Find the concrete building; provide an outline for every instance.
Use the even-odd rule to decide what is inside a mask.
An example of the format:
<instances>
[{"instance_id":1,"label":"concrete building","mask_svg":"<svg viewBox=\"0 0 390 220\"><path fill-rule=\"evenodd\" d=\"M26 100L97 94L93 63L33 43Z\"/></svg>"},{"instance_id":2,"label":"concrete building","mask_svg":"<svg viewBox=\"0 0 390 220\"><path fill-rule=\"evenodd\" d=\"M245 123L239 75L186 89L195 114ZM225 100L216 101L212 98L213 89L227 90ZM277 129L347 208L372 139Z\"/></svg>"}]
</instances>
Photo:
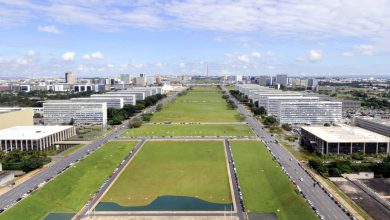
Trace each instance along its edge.
<instances>
[{"instance_id":1,"label":"concrete building","mask_svg":"<svg viewBox=\"0 0 390 220\"><path fill-rule=\"evenodd\" d=\"M108 97L102 98L94 97L91 97L87 98L71 98L70 101L73 102L82 102L99 103L103 103L103 102L107 103L107 108L109 108L122 109L124 105L124 99L120 97Z\"/></svg>"},{"instance_id":2,"label":"concrete building","mask_svg":"<svg viewBox=\"0 0 390 220\"><path fill-rule=\"evenodd\" d=\"M260 77L259 75L258 82L261 87L262 86L269 86L270 77L265 75L261 75Z\"/></svg>"},{"instance_id":3,"label":"concrete building","mask_svg":"<svg viewBox=\"0 0 390 220\"><path fill-rule=\"evenodd\" d=\"M147 80L147 78L145 74L140 74L140 76L138 77L134 77L133 80L133 84L137 86L146 86Z\"/></svg>"},{"instance_id":4,"label":"concrete building","mask_svg":"<svg viewBox=\"0 0 390 220\"><path fill-rule=\"evenodd\" d=\"M15 126L32 126L34 123L33 118L34 112L32 108L19 108L15 107L13 108L0 108L0 129L3 129Z\"/></svg>"},{"instance_id":5,"label":"concrete building","mask_svg":"<svg viewBox=\"0 0 390 220\"><path fill-rule=\"evenodd\" d=\"M300 142L305 148L310 149L323 154L351 154L359 151L368 154L389 153L389 146L390 138L359 127L343 126L319 127L310 127L301 127L301 137Z\"/></svg>"},{"instance_id":6,"label":"concrete building","mask_svg":"<svg viewBox=\"0 0 390 220\"><path fill-rule=\"evenodd\" d=\"M122 74L121 73L120 78L123 84L131 84L131 78L130 74Z\"/></svg>"},{"instance_id":7,"label":"concrete building","mask_svg":"<svg viewBox=\"0 0 390 220\"><path fill-rule=\"evenodd\" d=\"M71 126L17 126L9 128L0 130L0 149L6 153L15 150L28 151L32 150L37 151L42 151L51 150L55 149L55 143L61 141L65 140L75 135L76 133L75 127Z\"/></svg>"},{"instance_id":8,"label":"concrete building","mask_svg":"<svg viewBox=\"0 0 390 220\"><path fill-rule=\"evenodd\" d=\"M280 103L283 102L314 102L319 101L319 98L317 97L312 97L294 96L267 96L267 100L264 108L269 116L275 116L277 117L280 110Z\"/></svg>"},{"instance_id":9,"label":"concrete building","mask_svg":"<svg viewBox=\"0 0 390 220\"><path fill-rule=\"evenodd\" d=\"M65 75L65 82L68 84L75 84L76 82L76 77L74 73L70 72L66 72Z\"/></svg>"},{"instance_id":10,"label":"concrete building","mask_svg":"<svg viewBox=\"0 0 390 220\"><path fill-rule=\"evenodd\" d=\"M385 136L390 137L390 120L386 119L375 118L371 117L354 117L353 120L353 125L356 126L381 134Z\"/></svg>"},{"instance_id":11,"label":"concrete building","mask_svg":"<svg viewBox=\"0 0 390 220\"><path fill-rule=\"evenodd\" d=\"M286 74L280 74L276 75L276 84L284 85L285 87L288 83L288 78Z\"/></svg>"},{"instance_id":12,"label":"concrete building","mask_svg":"<svg viewBox=\"0 0 390 220\"><path fill-rule=\"evenodd\" d=\"M88 85L87 84L83 85L74 85L74 92L84 92L91 91L93 90L92 85Z\"/></svg>"},{"instance_id":13,"label":"concrete building","mask_svg":"<svg viewBox=\"0 0 390 220\"><path fill-rule=\"evenodd\" d=\"M124 90L118 90L120 91L115 91L104 93L107 94L114 94L127 95L131 94L135 95L135 97L137 101L142 100L144 100L146 97L145 91L140 91Z\"/></svg>"},{"instance_id":14,"label":"concrete building","mask_svg":"<svg viewBox=\"0 0 390 220\"><path fill-rule=\"evenodd\" d=\"M89 97L96 98L105 98L109 97L116 98L123 98L124 104L125 105L136 105L136 96L135 94L119 93L107 93L103 94L94 94Z\"/></svg>"},{"instance_id":15,"label":"concrete building","mask_svg":"<svg viewBox=\"0 0 390 220\"><path fill-rule=\"evenodd\" d=\"M104 127L107 125L107 103L98 103L80 102L76 102L65 101L61 102L52 102L43 104L43 109L44 113L43 116L45 125L58 125L69 124L73 122L76 125L100 125Z\"/></svg>"},{"instance_id":16,"label":"concrete building","mask_svg":"<svg viewBox=\"0 0 390 220\"><path fill-rule=\"evenodd\" d=\"M305 102L280 102L279 112L277 118L280 124L288 123L289 124L312 124L339 123L342 118L342 102L329 102L325 101L311 102Z\"/></svg>"},{"instance_id":17,"label":"concrete building","mask_svg":"<svg viewBox=\"0 0 390 220\"><path fill-rule=\"evenodd\" d=\"M290 93L284 92L277 92L271 91L273 92L267 92L255 94L253 98L253 103L255 103L257 102L258 107L262 107L266 108L267 103L268 101L268 97L288 97L299 96L303 95L300 93L288 92ZM277 90L276 90L274 91L279 91Z\"/></svg>"},{"instance_id":18,"label":"concrete building","mask_svg":"<svg viewBox=\"0 0 390 220\"><path fill-rule=\"evenodd\" d=\"M27 84L23 84L25 85L20 85L20 91L23 92L27 92L27 93L31 91L31 86Z\"/></svg>"}]
</instances>

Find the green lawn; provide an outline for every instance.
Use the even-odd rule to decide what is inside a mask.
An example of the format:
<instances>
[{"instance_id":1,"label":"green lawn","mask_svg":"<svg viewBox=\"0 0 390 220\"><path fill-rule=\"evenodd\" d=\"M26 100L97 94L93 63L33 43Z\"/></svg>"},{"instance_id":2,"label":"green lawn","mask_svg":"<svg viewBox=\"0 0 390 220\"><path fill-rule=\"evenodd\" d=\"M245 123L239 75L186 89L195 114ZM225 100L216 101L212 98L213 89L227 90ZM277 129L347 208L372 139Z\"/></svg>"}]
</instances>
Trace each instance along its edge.
<instances>
[{"instance_id":1,"label":"green lawn","mask_svg":"<svg viewBox=\"0 0 390 220\"><path fill-rule=\"evenodd\" d=\"M84 160L78 163L73 167L68 169L66 172L59 176L39 190L35 192L4 213L0 215L0 219L13 219L17 220L26 219L41 219L51 212L75 212L79 211L97 189L133 148L137 142L110 142L90 155Z\"/></svg>"},{"instance_id":2,"label":"green lawn","mask_svg":"<svg viewBox=\"0 0 390 220\"><path fill-rule=\"evenodd\" d=\"M286 175L282 171L278 164L272 160L272 156L261 142L255 141L233 141L231 142L234 159L236 165L241 187L244 197L244 201L247 211L252 212L275 212L277 215L279 220L286 219L298 220L305 219L317 219L314 213L305 202L303 198L295 192L295 188Z\"/></svg>"},{"instance_id":3,"label":"green lawn","mask_svg":"<svg viewBox=\"0 0 390 220\"><path fill-rule=\"evenodd\" d=\"M196 197L210 202L221 203L231 203L231 197L224 150L223 141L179 141L153 142L145 143L140 151L122 173L114 184L103 198L102 202L113 202L123 206L131 206L146 205L150 203L159 196L169 195L174 196L185 196Z\"/></svg>"},{"instance_id":4,"label":"green lawn","mask_svg":"<svg viewBox=\"0 0 390 220\"><path fill-rule=\"evenodd\" d=\"M152 136L253 136L253 134L249 127L245 124L189 124L161 124L157 125L144 125L139 128L130 129L125 132L122 136L127 137L133 137L137 136L139 137Z\"/></svg>"},{"instance_id":5,"label":"green lawn","mask_svg":"<svg viewBox=\"0 0 390 220\"><path fill-rule=\"evenodd\" d=\"M165 121L178 122L232 122L241 121L242 119L238 114L236 110L228 109L228 106L226 102L222 97L222 92L215 87L210 86L208 87L193 87L193 89L188 91L186 95L179 97L173 102L165 106L162 111L155 113L151 120L153 122L161 122Z\"/></svg>"}]
</instances>

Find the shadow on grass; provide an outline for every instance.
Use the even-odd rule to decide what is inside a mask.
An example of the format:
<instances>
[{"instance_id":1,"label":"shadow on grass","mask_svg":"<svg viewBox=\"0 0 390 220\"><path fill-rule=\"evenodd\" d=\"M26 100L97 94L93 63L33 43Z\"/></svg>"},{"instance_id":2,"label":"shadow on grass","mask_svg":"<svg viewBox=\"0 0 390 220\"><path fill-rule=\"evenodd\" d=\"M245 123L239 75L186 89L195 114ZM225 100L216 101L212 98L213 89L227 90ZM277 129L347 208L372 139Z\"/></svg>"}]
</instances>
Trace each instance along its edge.
<instances>
[{"instance_id":1,"label":"shadow on grass","mask_svg":"<svg viewBox=\"0 0 390 220\"><path fill-rule=\"evenodd\" d=\"M234 209L231 203L225 204L208 202L197 198L184 196L160 196L148 205L144 206L122 206L116 203L110 202L101 202L96 206L95 211L226 211Z\"/></svg>"}]
</instances>

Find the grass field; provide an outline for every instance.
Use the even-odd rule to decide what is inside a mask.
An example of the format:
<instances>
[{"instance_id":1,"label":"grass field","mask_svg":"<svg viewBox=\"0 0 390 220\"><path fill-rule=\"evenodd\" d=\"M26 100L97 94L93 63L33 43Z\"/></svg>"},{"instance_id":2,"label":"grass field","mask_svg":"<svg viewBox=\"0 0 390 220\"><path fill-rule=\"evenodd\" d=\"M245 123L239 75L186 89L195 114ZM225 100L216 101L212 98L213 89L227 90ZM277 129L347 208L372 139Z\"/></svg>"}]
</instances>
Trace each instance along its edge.
<instances>
[{"instance_id":1,"label":"grass field","mask_svg":"<svg viewBox=\"0 0 390 220\"><path fill-rule=\"evenodd\" d=\"M186 95L179 97L173 102L165 106L162 111L155 113L151 120L153 122L161 122L165 121L178 122L234 122L243 120L238 114L236 110L228 109L227 103L222 97L222 92L215 87L210 86L208 87L193 87L193 89L188 91Z\"/></svg>"},{"instance_id":2,"label":"grass field","mask_svg":"<svg viewBox=\"0 0 390 220\"><path fill-rule=\"evenodd\" d=\"M263 144L257 141L233 141L231 142L234 159L236 165L241 187L244 197L244 201L247 211L252 212L273 212L277 214L279 220L286 219L292 220L311 219L317 219L313 212L305 202L303 198L295 192L293 185L281 170L277 163L273 161L271 156Z\"/></svg>"},{"instance_id":3,"label":"grass field","mask_svg":"<svg viewBox=\"0 0 390 220\"><path fill-rule=\"evenodd\" d=\"M83 205L87 202L90 197L126 156L136 144L138 142L110 142L73 167L47 184L41 189L33 193L25 199L20 202L11 209L0 215L0 219L13 219L17 220L26 219L41 219L51 212L76 212L81 209Z\"/></svg>"},{"instance_id":4,"label":"grass field","mask_svg":"<svg viewBox=\"0 0 390 220\"><path fill-rule=\"evenodd\" d=\"M224 150L223 141L168 141L166 142L148 142L143 146L141 150L126 168L104 197L102 202L113 202L125 206L131 206L146 205L150 203L159 196L169 195L176 196L185 196L196 197L210 202L219 203L231 203L231 197Z\"/></svg>"},{"instance_id":5,"label":"grass field","mask_svg":"<svg viewBox=\"0 0 390 220\"><path fill-rule=\"evenodd\" d=\"M253 133L250 129L246 124L183 124L160 124L158 125L144 125L139 128L130 129L121 136L126 137L132 137L139 136L137 137L154 136L253 136Z\"/></svg>"}]
</instances>

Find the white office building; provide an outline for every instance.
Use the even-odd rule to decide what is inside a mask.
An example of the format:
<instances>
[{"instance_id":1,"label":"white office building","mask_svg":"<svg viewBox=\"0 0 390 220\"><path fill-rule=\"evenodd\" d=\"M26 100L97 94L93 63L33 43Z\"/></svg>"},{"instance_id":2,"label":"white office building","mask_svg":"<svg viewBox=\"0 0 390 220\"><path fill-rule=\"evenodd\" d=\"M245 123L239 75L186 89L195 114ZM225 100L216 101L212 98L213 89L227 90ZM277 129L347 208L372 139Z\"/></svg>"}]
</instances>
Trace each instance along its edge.
<instances>
[{"instance_id":1,"label":"white office building","mask_svg":"<svg viewBox=\"0 0 390 220\"><path fill-rule=\"evenodd\" d=\"M102 98L94 97L91 97L87 98L71 98L70 101L73 102L80 102L99 103L103 103L103 102L107 103L107 108L109 108L122 109L124 105L124 99L120 97L106 97Z\"/></svg>"},{"instance_id":2,"label":"white office building","mask_svg":"<svg viewBox=\"0 0 390 220\"><path fill-rule=\"evenodd\" d=\"M107 93L103 94L94 94L90 96L93 98L105 98L109 97L113 98L123 98L124 102L124 105L128 105L128 104L132 105L136 105L136 95L134 94L129 94L111 93Z\"/></svg>"},{"instance_id":3,"label":"white office building","mask_svg":"<svg viewBox=\"0 0 390 220\"><path fill-rule=\"evenodd\" d=\"M44 125L58 125L69 124L72 122L76 125L100 125L104 127L107 125L107 103L104 102L102 103L76 102L65 101L61 102L52 102L43 104L43 109Z\"/></svg>"},{"instance_id":4,"label":"white office building","mask_svg":"<svg viewBox=\"0 0 390 220\"><path fill-rule=\"evenodd\" d=\"M319 98L317 97L312 97L294 96L267 96L267 100L264 108L269 116L275 116L277 117L280 110L280 103L283 102L314 102L319 101Z\"/></svg>"},{"instance_id":5,"label":"white office building","mask_svg":"<svg viewBox=\"0 0 390 220\"><path fill-rule=\"evenodd\" d=\"M15 126L9 128L0 130L0 149L6 153L14 150L29 151L31 150L36 151L43 151L55 149L55 145L57 142L65 140L77 134L74 126Z\"/></svg>"},{"instance_id":6,"label":"white office building","mask_svg":"<svg viewBox=\"0 0 390 220\"><path fill-rule=\"evenodd\" d=\"M145 93L144 91L140 91L124 90L118 90L120 91L115 91L104 93L107 94L122 94L120 95L134 94L136 98L136 101L144 100L146 97Z\"/></svg>"},{"instance_id":7,"label":"white office building","mask_svg":"<svg viewBox=\"0 0 390 220\"><path fill-rule=\"evenodd\" d=\"M264 93L256 94L253 99L253 103L257 102L258 103L258 107L262 107L266 108L268 102L268 98L271 97L291 97L303 95L300 93L290 93L284 92L280 93L276 92L272 92L270 93Z\"/></svg>"},{"instance_id":8,"label":"white office building","mask_svg":"<svg viewBox=\"0 0 390 220\"><path fill-rule=\"evenodd\" d=\"M335 123L339 123L342 118L342 102L337 102L319 101L317 102L280 102L279 112L277 118L280 124L288 123L289 124L316 124Z\"/></svg>"}]
</instances>

